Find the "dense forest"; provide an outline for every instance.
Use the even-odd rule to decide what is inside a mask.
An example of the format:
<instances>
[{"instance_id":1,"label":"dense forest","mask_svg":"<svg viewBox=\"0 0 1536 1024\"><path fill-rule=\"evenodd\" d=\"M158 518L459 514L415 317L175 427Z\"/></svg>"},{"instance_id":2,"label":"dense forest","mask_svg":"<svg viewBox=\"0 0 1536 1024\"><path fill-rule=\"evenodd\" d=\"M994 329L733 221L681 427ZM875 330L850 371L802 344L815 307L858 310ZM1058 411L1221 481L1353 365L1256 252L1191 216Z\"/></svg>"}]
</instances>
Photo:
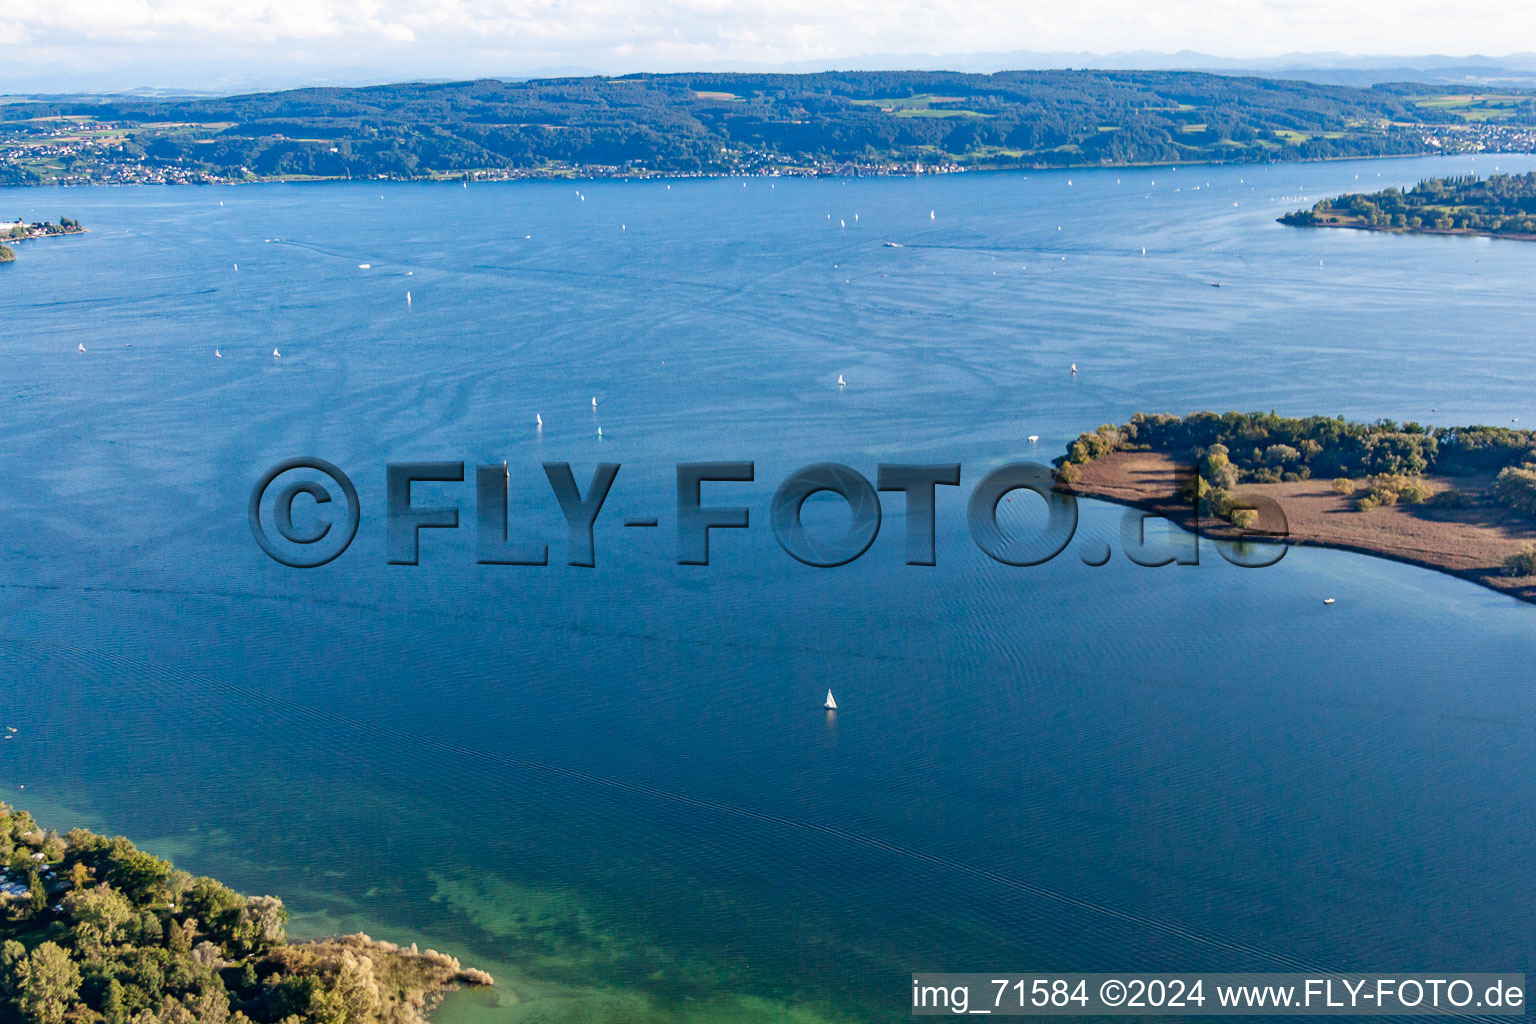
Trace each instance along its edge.
<instances>
[{"instance_id":1,"label":"dense forest","mask_svg":"<svg viewBox=\"0 0 1536 1024\"><path fill-rule=\"evenodd\" d=\"M63 835L40 827L28 813L0 804L0 977L0 1022L29 1024L420 1024L438 992L458 984L491 984L490 977L431 950L404 949L360 935L309 943L289 943L286 934L287 911L278 897L243 897L212 878L196 878L120 837L106 838L78 828Z\"/></svg>"},{"instance_id":2,"label":"dense forest","mask_svg":"<svg viewBox=\"0 0 1536 1024\"><path fill-rule=\"evenodd\" d=\"M1405 191L1393 187L1376 193L1349 194L1320 201L1309 210L1299 210L1281 217L1280 222L1297 226L1331 226L1500 235L1536 236L1536 171L1519 175L1469 176L1428 179Z\"/></svg>"},{"instance_id":3,"label":"dense forest","mask_svg":"<svg viewBox=\"0 0 1536 1024\"><path fill-rule=\"evenodd\" d=\"M556 168L678 174L805 172L858 165L905 169L912 165L1063 166L1191 161L1272 161L1439 151L1424 127L1485 125L1449 97L1426 100L1427 86L1364 89L1194 72L1010 71L989 75L936 72L871 72L806 74L685 74L331 88L202 99L46 98L0 104L0 181L111 180L143 167L173 168L188 181L200 174L230 181L266 177L417 177L475 172L534 172ZM1536 125L1536 95L1515 94L1496 110L1504 125Z\"/></svg>"},{"instance_id":4,"label":"dense forest","mask_svg":"<svg viewBox=\"0 0 1536 1024\"><path fill-rule=\"evenodd\" d=\"M1491 493L1499 503L1523 517L1536 519L1536 431L1484 426L1437 428L1385 420L1367 424L1327 417L1286 418L1273 413L1199 412L1185 417L1139 413L1123 426L1106 425L1079 436L1056 462L1058 480L1069 487L1084 464L1118 451L1163 451L1193 465L1189 497L1198 501L1202 512L1243 524L1253 513L1234 504L1233 491L1240 483L1271 483L1330 477L1335 491L1350 497L1361 512L1391 504L1433 501L1453 507L1463 496L1453 488L1437 490L1423 475L1431 473L1446 477L1496 474Z\"/></svg>"}]
</instances>

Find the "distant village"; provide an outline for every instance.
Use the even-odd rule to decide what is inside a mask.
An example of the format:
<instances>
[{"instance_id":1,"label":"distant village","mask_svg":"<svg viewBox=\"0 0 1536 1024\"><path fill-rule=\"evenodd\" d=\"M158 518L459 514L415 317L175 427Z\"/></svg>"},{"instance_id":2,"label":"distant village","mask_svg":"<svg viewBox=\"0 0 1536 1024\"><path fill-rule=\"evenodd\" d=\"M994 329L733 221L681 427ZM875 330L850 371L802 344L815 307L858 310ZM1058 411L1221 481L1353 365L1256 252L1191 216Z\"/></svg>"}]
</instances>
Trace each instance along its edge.
<instances>
[{"instance_id":1,"label":"distant village","mask_svg":"<svg viewBox=\"0 0 1536 1024\"><path fill-rule=\"evenodd\" d=\"M370 180L462 180L479 182L571 178L674 178L736 176L765 177L847 177L908 176L965 172L967 167L949 160L899 162L826 160L800 164L763 152L739 151L722 154L721 168L696 172L658 171L640 160L621 164L592 164L552 161L536 167L488 167L407 175L381 173L368 176ZM130 152L122 146L99 138L80 138L62 129L48 143L0 137L0 185L7 182L6 168L43 168L40 183L64 186L121 185L226 185L272 180L242 166L237 174L222 174L180 162L160 162ZM0 238L17 224L0 223ZM92 128L106 131L117 126L100 124ZM21 177L15 174L12 183L21 183Z\"/></svg>"},{"instance_id":2,"label":"distant village","mask_svg":"<svg viewBox=\"0 0 1536 1024\"><path fill-rule=\"evenodd\" d=\"M1501 125L1485 122L1461 125L1437 125L1424 131L1422 138L1426 146L1444 153L1517 152L1522 153L1536 152L1536 128L1523 126Z\"/></svg>"},{"instance_id":3,"label":"distant village","mask_svg":"<svg viewBox=\"0 0 1536 1024\"><path fill-rule=\"evenodd\" d=\"M59 224L49 222L0 221L0 242L12 242L70 234L81 233L85 230L78 221L67 217L61 217Z\"/></svg>"}]
</instances>

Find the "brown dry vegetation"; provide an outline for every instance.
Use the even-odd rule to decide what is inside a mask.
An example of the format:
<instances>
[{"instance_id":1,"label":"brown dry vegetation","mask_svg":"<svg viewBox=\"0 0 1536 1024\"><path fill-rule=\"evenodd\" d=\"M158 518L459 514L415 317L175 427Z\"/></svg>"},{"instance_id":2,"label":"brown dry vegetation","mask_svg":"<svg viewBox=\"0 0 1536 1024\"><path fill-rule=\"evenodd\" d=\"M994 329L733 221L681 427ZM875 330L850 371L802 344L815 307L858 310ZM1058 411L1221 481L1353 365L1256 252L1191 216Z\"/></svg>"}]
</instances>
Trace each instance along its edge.
<instances>
[{"instance_id":1,"label":"brown dry vegetation","mask_svg":"<svg viewBox=\"0 0 1536 1024\"><path fill-rule=\"evenodd\" d=\"M1511 577L1504 574L1505 560L1536 540L1536 525L1515 520L1509 510L1488 498L1492 475L1473 477L1424 477L1437 492L1453 488L1467 496L1466 507L1450 508L1432 502L1356 511L1353 499L1335 492L1329 479L1311 479L1284 483L1238 484L1234 497L1259 496L1273 499L1284 513L1289 543L1350 550L1410 563L1455 575L1525 600L1536 602L1536 577ZM1174 498L1181 486L1174 459L1165 453L1120 451L1084 463L1069 489L1073 494L1125 504L1160 514L1188 528L1194 523L1191 503ZM1199 524L1202 535L1233 539L1243 533L1224 521L1203 517ZM1268 531L1276 526L1265 518L1255 528Z\"/></svg>"},{"instance_id":2,"label":"brown dry vegetation","mask_svg":"<svg viewBox=\"0 0 1536 1024\"><path fill-rule=\"evenodd\" d=\"M383 1024L427 1024L426 1014L436 1006L446 992L461 985L493 985L492 977L481 970L464 968L457 959L430 949L419 952L414 944L404 947L359 934L288 945L277 950L268 958L283 962L286 974L318 974L331 977L333 987L344 994L356 1012L349 1019L377 1020Z\"/></svg>"}]
</instances>

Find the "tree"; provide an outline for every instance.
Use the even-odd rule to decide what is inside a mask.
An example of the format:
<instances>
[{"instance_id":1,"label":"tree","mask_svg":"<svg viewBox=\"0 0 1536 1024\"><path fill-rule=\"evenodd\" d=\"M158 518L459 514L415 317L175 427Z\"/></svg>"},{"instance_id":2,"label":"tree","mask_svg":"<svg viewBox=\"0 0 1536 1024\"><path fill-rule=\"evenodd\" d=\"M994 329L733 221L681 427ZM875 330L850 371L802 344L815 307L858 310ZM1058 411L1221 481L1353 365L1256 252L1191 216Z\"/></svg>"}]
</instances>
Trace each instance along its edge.
<instances>
[{"instance_id":1,"label":"tree","mask_svg":"<svg viewBox=\"0 0 1536 1024\"><path fill-rule=\"evenodd\" d=\"M140 905L152 902L168 879L173 869L169 862L139 850L121 836L112 840L105 860L104 871L97 873L124 892L133 903Z\"/></svg>"},{"instance_id":2,"label":"tree","mask_svg":"<svg viewBox=\"0 0 1536 1024\"><path fill-rule=\"evenodd\" d=\"M196 928L196 919L189 919L183 924L172 918L166 931L166 940L167 948L173 953L180 955L189 955L192 947L192 941Z\"/></svg>"},{"instance_id":3,"label":"tree","mask_svg":"<svg viewBox=\"0 0 1536 1024\"><path fill-rule=\"evenodd\" d=\"M1508 557L1504 563L1505 575L1518 577L1536 575L1536 546L1528 545L1524 546L1515 554Z\"/></svg>"},{"instance_id":4,"label":"tree","mask_svg":"<svg viewBox=\"0 0 1536 1024\"><path fill-rule=\"evenodd\" d=\"M1229 490L1236 485L1238 478L1238 471L1229 458L1229 450L1223 444L1217 443L1210 446L1203 462L1201 474L1216 490Z\"/></svg>"},{"instance_id":5,"label":"tree","mask_svg":"<svg viewBox=\"0 0 1536 1024\"><path fill-rule=\"evenodd\" d=\"M286 942L286 924L288 914L280 898L272 896L247 897L245 910L236 937L245 952L258 954Z\"/></svg>"},{"instance_id":6,"label":"tree","mask_svg":"<svg viewBox=\"0 0 1536 1024\"><path fill-rule=\"evenodd\" d=\"M173 909L177 908L183 894L192 886L194 879L190 873L174 868L165 879L164 887Z\"/></svg>"},{"instance_id":7,"label":"tree","mask_svg":"<svg viewBox=\"0 0 1536 1024\"><path fill-rule=\"evenodd\" d=\"M97 951L118 941L124 928L134 917L133 908L125 897L104 882L93 888L73 890L63 898L63 908L75 921L74 928L77 945L84 951Z\"/></svg>"},{"instance_id":8,"label":"tree","mask_svg":"<svg viewBox=\"0 0 1536 1024\"><path fill-rule=\"evenodd\" d=\"M322 1016L328 1017L340 1024L364 1024L377 1018L381 1004L380 992L372 960L366 956L356 956L348 950L341 955L337 968L334 985L323 1000Z\"/></svg>"},{"instance_id":9,"label":"tree","mask_svg":"<svg viewBox=\"0 0 1536 1024\"><path fill-rule=\"evenodd\" d=\"M4 995L14 997L17 993L20 965L27 955L26 948L18 941L12 939L0 944L0 990Z\"/></svg>"},{"instance_id":10,"label":"tree","mask_svg":"<svg viewBox=\"0 0 1536 1024\"><path fill-rule=\"evenodd\" d=\"M118 979L111 978L102 997L101 1013L105 1024L127 1024L128 1016L124 1000L124 987Z\"/></svg>"},{"instance_id":11,"label":"tree","mask_svg":"<svg viewBox=\"0 0 1536 1024\"><path fill-rule=\"evenodd\" d=\"M1283 444L1274 444L1267 447L1263 453L1263 461L1272 465L1281 465L1298 462L1302 458L1299 449Z\"/></svg>"},{"instance_id":12,"label":"tree","mask_svg":"<svg viewBox=\"0 0 1536 1024\"><path fill-rule=\"evenodd\" d=\"M21 962L18 973L18 1002L24 1019L35 1024L62 1024L77 1001L81 977L77 966L64 949L51 941L42 943Z\"/></svg>"}]
</instances>

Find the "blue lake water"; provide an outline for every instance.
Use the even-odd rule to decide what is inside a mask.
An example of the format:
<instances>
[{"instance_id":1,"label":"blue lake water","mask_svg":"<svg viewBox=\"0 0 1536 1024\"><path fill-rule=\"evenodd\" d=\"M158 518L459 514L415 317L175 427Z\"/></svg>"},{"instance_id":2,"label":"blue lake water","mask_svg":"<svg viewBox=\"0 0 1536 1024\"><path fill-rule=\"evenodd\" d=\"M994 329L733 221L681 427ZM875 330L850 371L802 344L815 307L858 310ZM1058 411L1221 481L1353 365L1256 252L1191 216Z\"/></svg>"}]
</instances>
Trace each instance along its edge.
<instances>
[{"instance_id":1,"label":"blue lake water","mask_svg":"<svg viewBox=\"0 0 1536 1024\"><path fill-rule=\"evenodd\" d=\"M499 990L451 999L443 1020L886 1020L904 1012L911 970L1529 969L1536 930L1535 634L1531 607L1439 574L1350 554L1302 549L1262 571L1231 567L1207 544L1199 567L1085 566L1075 546L1045 566L1009 568L979 553L964 525L970 487L1000 463L1054 457L1077 432L1145 410L1257 409L1450 423L1536 423L1536 245L1283 228L1273 218L1326 195L1452 173L1536 168L1536 158L1477 158L856 180L294 185L227 189L0 190L0 215L84 220L88 236L23 244L0 276L0 718L20 731L0 748L0 794L61 828L80 823L131 835L195 871L287 898L300 934L355 928L444 947L500 976ZM795 468L815 462L961 462L962 486L939 489L936 567L905 566L901 496L886 495L883 530L862 559L836 570L804 567L778 548L767 519L772 491ZM458 504L460 529L423 531L420 566L386 564L384 464L415 459L507 465L513 529L550 544L549 567L477 566L473 482L416 485L417 504ZM319 570L289 570L261 554L245 521L249 490L269 465L295 454L328 458L357 482L363 523L349 551ZM754 482L706 484L706 504L751 506L751 528L713 533L709 567L676 565L675 463L752 459ZM583 489L597 461L623 464L596 528L596 568L574 568L542 461L570 461ZM1119 544L1121 509L1084 501L1079 537ZM821 497L806 506L813 529L833 531L848 514ZM1016 530L1044 517L1022 500L1004 510Z\"/></svg>"}]
</instances>

